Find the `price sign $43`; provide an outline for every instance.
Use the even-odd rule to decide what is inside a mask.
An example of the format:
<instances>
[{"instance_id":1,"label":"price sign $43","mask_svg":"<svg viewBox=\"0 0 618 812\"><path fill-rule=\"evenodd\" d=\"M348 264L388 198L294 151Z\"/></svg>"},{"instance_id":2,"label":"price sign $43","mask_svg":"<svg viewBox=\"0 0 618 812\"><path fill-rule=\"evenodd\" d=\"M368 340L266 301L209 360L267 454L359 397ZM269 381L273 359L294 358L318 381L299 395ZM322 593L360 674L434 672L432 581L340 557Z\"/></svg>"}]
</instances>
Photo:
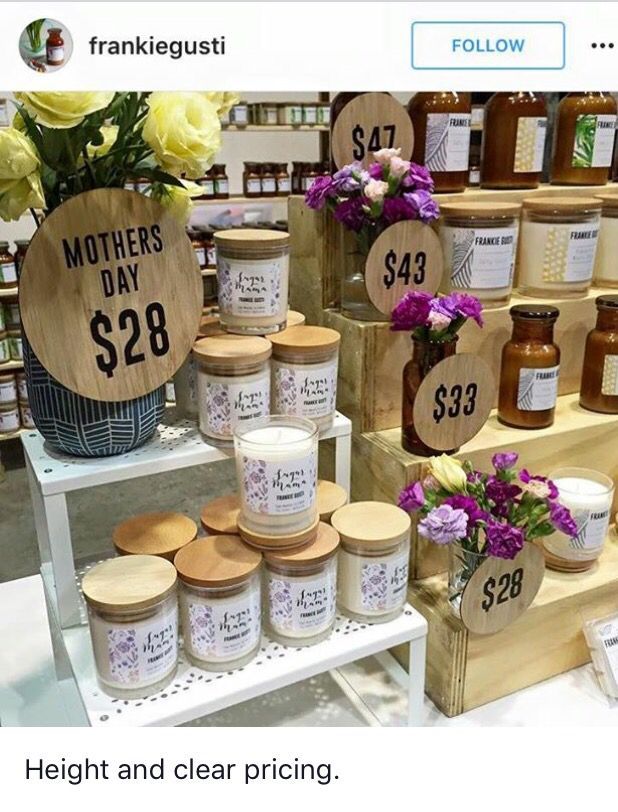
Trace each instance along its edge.
<instances>
[{"instance_id":1,"label":"price sign $43","mask_svg":"<svg viewBox=\"0 0 618 812\"><path fill-rule=\"evenodd\" d=\"M97 367L109 378L113 377L118 367L120 355L127 367L144 362L146 357L144 352L136 350L141 337L144 325L137 311L131 308L124 308L113 320L100 310L96 310L90 322L90 331L92 339L103 351L95 356ZM155 357L165 356L170 348L169 336L166 327L165 309L160 302L151 302L144 310L144 321L150 350Z\"/></svg>"},{"instance_id":2,"label":"price sign $43","mask_svg":"<svg viewBox=\"0 0 618 812\"><path fill-rule=\"evenodd\" d=\"M397 279L403 279L405 286L409 285L411 281L416 285L421 285L425 281L426 271L426 262L427 256L424 251L418 251L415 255L413 260L411 252L406 252L398 265L398 255L393 249L389 250L384 259L384 264L386 271L383 277L384 285L388 291L395 283ZM414 271L411 269L412 261L416 267Z\"/></svg>"},{"instance_id":3,"label":"price sign $43","mask_svg":"<svg viewBox=\"0 0 618 812\"><path fill-rule=\"evenodd\" d=\"M462 414L465 416L470 416L474 414L476 406L476 401L478 393L478 385L474 382L470 382L465 387L461 384L455 384L448 389L443 383L436 388L434 399L435 405L433 412L434 421L438 424L447 416L451 418L457 418Z\"/></svg>"},{"instance_id":4,"label":"price sign $43","mask_svg":"<svg viewBox=\"0 0 618 812\"><path fill-rule=\"evenodd\" d=\"M383 148L393 148L395 140L396 130L395 124L379 125L373 126L367 133L361 124L356 124L352 130L352 141L354 145L352 153L354 159L358 161L362 161L368 152L376 152Z\"/></svg>"},{"instance_id":5,"label":"price sign $43","mask_svg":"<svg viewBox=\"0 0 618 812\"><path fill-rule=\"evenodd\" d=\"M497 580L493 577L489 577L485 582L483 589L483 598L481 602L482 609L488 613L492 607L507 603L510 600L516 599L522 593L524 572L523 568L519 567L511 572L505 572Z\"/></svg>"}]
</instances>

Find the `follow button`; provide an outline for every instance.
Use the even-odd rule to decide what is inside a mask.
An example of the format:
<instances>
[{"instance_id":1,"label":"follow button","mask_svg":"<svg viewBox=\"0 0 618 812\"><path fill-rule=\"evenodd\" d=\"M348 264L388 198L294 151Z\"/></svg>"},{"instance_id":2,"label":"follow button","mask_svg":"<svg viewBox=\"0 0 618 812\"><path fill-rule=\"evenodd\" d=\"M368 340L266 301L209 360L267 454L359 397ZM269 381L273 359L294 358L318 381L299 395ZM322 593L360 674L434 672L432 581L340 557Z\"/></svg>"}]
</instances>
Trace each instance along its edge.
<instances>
[{"instance_id":1,"label":"follow button","mask_svg":"<svg viewBox=\"0 0 618 812\"><path fill-rule=\"evenodd\" d=\"M563 22L555 21L515 22L493 21L417 21L412 24L412 67L416 70L562 70L566 63L566 28Z\"/></svg>"}]
</instances>

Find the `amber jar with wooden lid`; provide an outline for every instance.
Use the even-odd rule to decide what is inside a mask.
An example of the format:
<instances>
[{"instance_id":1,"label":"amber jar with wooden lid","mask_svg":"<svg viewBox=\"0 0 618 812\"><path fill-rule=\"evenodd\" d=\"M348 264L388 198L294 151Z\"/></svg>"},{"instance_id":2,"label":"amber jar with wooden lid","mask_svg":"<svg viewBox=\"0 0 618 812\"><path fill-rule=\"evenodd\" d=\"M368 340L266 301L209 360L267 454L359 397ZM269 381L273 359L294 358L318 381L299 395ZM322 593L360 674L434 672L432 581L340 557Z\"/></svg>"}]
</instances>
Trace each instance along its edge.
<instances>
[{"instance_id":1,"label":"amber jar with wooden lid","mask_svg":"<svg viewBox=\"0 0 618 812\"><path fill-rule=\"evenodd\" d=\"M548 305L515 305L510 310L513 326L512 338L503 346L499 393L498 418L501 423L521 429L538 429L553 425L558 388L560 351L553 339L553 327L559 315L558 308Z\"/></svg>"},{"instance_id":2,"label":"amber jar with wooden lid","mask_svg":"<svg viewBox=\"0 0 618 812\"><path fill-rule=\"evenodd\" d=\"M414 145L412 161L425 166L430 172L434 181L436 192L458 192L464 190L468 183L471 112L471 98L469 93L445 92L418 92L408 102L407 109L414 128Z\"/></svg>"},{"instance_id":3,"label":"amber jar with wooden lid","mask_svg":"<svg viewBox=\"0 0 618 812\"><path fill-rule=\"evenodd\" d=\"M217 251L217 274L220 320L224 329L231 333L262 335L278 332L286 327L286 316L288 308L289 259L290 238L287 232L264 229L232 229L215 233L214 238Z\"/></svg>"},{"instance_id":4,"label":"amber jar with wooden lid","mask_svg":"<svg viewBox=\"0 0 618 812\"><path fill-rule=\"evenodd\" d=\"M618 414L618 295L603 295L596 298L597 316L596 326L588 333L586 341L580 390L580 405L588 410L609 414Z\"/></svg>"},{"instance_id":5,"label":"amber jar with wooden lid","mask_svg":"<svg viewBox=\"0 0 618 812\"><path fill-rule=\"evenodd\" d=\"M17 273L15 260L13 254L9 251L9 242L0 241L0 289L8 289L17 286Z\"/></svg>"},{"instance_id":6,"label":"amber jar with wooden lid","mask_svg":"<svg viewBox=\"0 0 618 812\"><path fill-rule=\"evenodd\" d=\"M197 525L193 520L182 514L171 512L158 512L135 516L121 523L115 527L112 536L113 543L116 550L120 555L150 555L159 556L173 561L176 554L181 548L196 538L197 534Z\"/></svg>"},{"instance_id":7,"label":"amber jar with wooden lid","mask_svg":"<svg viewBox=\"0 0 618 812\"><path fill-rule=\"evenodd\" d=\"M616 102L611 95L603 92L578 92L569 94L559 103L554 135L553 154L550 181L555 184L578 185L603 185L608 182L612 160L615 131L617 107Z\"/></svg>"},{"instance_id":8,"label":"amber jar with wooden lid","mask_svg":"<svg viewBox=\"0 0 618 812\"><path fill-rule=\"evenodd\" d=\"M492 95L485 107L482 147L481 174L481 188L507 188L520 189L535 188L540 184L547 128L547 107L542 95L531 92L499 92Z\"/></svg>"},{"instance_id":9,"label":"amber jar with wooden lid","mask_svg":"<svg viewBox=\"0 0 618 812\"><path fill-rule=\"evenodd\" d=\"M250 661L259 649L261 636L261 593L259 573L262 557L260 553L250 548L235 535L220 535L197 540L183 548L176 556L175 563L180 581L179 600L185 652L189 660L197 666L212 671L222 671L240 667Z\"/></svg>"},{"instance_id":10,"label":"amber jar with wooden lid","mask_svg":"<svg viewBox=\"0 0 618 812\"><path fill-rule=\"evenodd\" d=\"M108 560L96 565L86 573L82 581L82 589L88 608L89 625L98 680L105 692L124 699L137 698L161 689L171 681L176 670L178 655L178 615L176 589L177 577L175 566L164 558L148 555L130 555Z\"/></svg>"},{"instance_id":11,"label":"amber jar with wooden lid","mask_svg":"<svg viewBox=\"0 0 618 812\"><path fill-rule=\"evenodd\" d=\"M287 551L281 550L264 553L265 565L264 569L267 628L269 636L285 645L303 646L312 645L326 639L331 633L336 617L336 590L337 568L336 559L340 536L330 525L320 523L315 541L299 549Z\"/></svg>"},{"instance_id":12,"label":"amber jar with wooden lid","mask_svg":"<svg viewBox=\"0 0 618 812\"><path fill-rule=\"evenodd\" d=\"M340 549L338 559L338 600L340 608L346 615L363 622L378 623L388 621L399 615L404 607L407 591L411 520L407 513L395 505L374 501L350 503L335 512L330 522L340 535Z\"/></svg>"},{"instance_id":13,"label":"amber jar with wooden lid","mask_svg":"<svg viewBox=\"0 0 618 812\"><path fill-rule=\"evenodd\" d=\"M271 370L272 413L292 415L311 419L323 430L333 425L336 406L338 360L340 334L334 329L302 325L289 328L271 337L273 350Z\"/></svg>"}]
</instances>

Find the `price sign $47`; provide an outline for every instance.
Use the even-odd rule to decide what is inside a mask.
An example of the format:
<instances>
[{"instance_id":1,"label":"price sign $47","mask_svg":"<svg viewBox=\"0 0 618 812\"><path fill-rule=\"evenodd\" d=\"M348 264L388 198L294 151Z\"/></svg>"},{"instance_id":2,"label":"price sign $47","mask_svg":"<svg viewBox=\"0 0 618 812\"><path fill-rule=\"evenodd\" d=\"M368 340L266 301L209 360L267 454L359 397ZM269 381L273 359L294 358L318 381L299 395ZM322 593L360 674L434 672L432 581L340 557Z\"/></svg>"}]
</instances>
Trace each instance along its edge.
<instances>
[{"instance_id":1,"label":"price sign $47","mask_svg":"<svg viewBox=\"0 0 618 812\"><path fill-rule=\"evenodd\" d=\"M455 384L450 387L450 391L444 384L440 384L436 389L434 398L435 406L433 413L434 421L438 424L447 416L451 418L457 418L462 414L465 416L470 416L474 414L476 406L476 401L478 393L478 385L474 382L470 382L465 387L461 384Z\"/></svg>"},{"instance_id":2,"label":"price sign $47","mask_svg":"<svg viewBox=\"0 0 618 812\"><path fill-rule=\"evenodd\" d=\"M409 285L411 281L416 285L421 285L425 281L426 271L426 261L427 257L425 251L418 251L415 255L413 260L416 267L414 271L411 269L412 261L412 255L409 251L404 254L398 265L398 254L393 249L389 250L384 259L384 264L386 271L383 277L384 285L388 291L395 283L397 279L403 279L405 286Z\"/></svg>"},{"instance_id":3,"label":"price sign $47","mask_svg":"<svg viewBox=\"0 0 618 812\"><path fill-rule=\"evenodd\" d=\"M492 607L501 605L506 603L510 600L516 599L522 592L524 573L523 568L519 567L511 572L505 572L497 580L490 576L486 581L483 587L483 598L481 602L481 606L485 612L489 612Z\"/></svg>"},{"instance_id":4,"label":"price sign $47","mask_svg":"<svg viewBox=\"0 0 618 812\"><path fill-rule=\"evenodd\" d=\"M109 378L113 377L118 367L120 354L126 367L144 362L146 357L145 353L136 349L141 337L144 325L137 311L131 308L126 308L119 312L113 323L111 318L100 310L96 310L90 322L90 331L92 339L103 351L95 356L97 367ZM153 302L145 307L144 320L150 350L155 357L165 356L170 348L169 336L166 327L165 309L161 303ZM116 334L117 330L121 335Z\"/></svg>"},{"instance_id":5,"label":"price sign $47","mask_svg":"<svg viewBox=\"0 0 618 812\"><path fill-rule=\"evenodd\" d=\"M354 145L352 152L353 158L358 161L362 161L368 152L376 152L383 148L393 148L395 140L396 130L395 124L379 125L373 126L367 133L361 124L356 124L352 130L352 141Z\"/></svg>"}]
</instances>

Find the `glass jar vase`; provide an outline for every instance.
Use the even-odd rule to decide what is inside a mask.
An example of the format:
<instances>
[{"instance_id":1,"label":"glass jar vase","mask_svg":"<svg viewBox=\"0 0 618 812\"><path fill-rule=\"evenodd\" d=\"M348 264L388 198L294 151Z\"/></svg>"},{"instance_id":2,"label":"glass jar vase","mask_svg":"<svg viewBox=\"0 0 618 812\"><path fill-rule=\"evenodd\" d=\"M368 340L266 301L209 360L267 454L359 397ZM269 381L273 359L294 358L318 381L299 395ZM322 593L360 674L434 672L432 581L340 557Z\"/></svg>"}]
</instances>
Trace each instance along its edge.
<instances>
[{"instance_id":1,"label":"glass jar vase","mask_svg":"<svg viewBox=\"0 0 618 812\"><path fill-rule=\"evenodd\" d=\"M365 278L366 262L372 240L368 240L368 246L362 249L355 233L348 230L341 226L340 231L340 246L343 269L341 284L341 310L344 315L355 320L384 322L389 320L389 316L382 313L373 305L368 296Z\"/></svg>"},{"instance_id":2,"label":"glass jar vase","mask_svg":"<svg viewBox=\"0 0 618 812\"><path fill-rule=\"evenodd\" d=\"M461 544L454 542L449 545L448 600L451 611L456 617L461 618L461 601L464 590L469 580L479 567L487 560L488 556L477 551L465 549Z\"/></svg>"}]
</instances>

